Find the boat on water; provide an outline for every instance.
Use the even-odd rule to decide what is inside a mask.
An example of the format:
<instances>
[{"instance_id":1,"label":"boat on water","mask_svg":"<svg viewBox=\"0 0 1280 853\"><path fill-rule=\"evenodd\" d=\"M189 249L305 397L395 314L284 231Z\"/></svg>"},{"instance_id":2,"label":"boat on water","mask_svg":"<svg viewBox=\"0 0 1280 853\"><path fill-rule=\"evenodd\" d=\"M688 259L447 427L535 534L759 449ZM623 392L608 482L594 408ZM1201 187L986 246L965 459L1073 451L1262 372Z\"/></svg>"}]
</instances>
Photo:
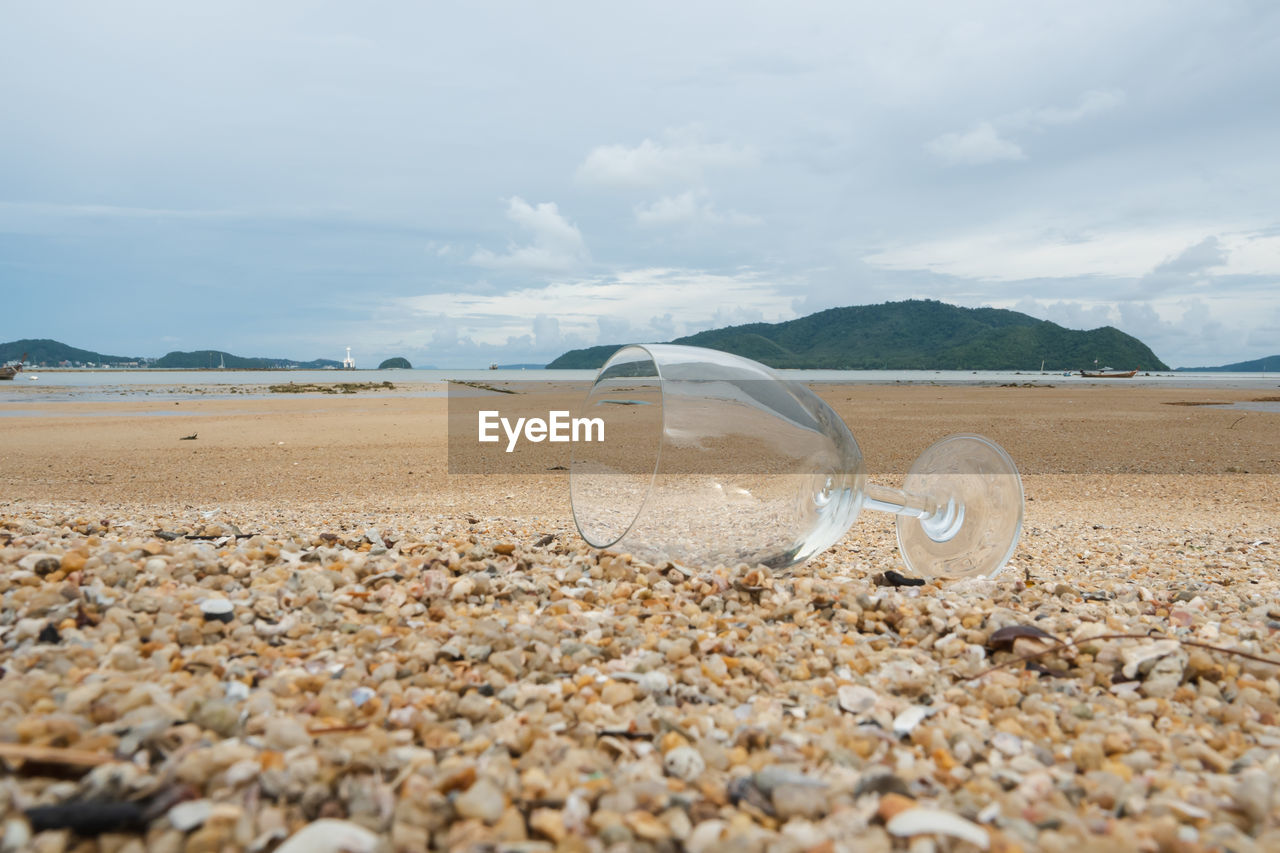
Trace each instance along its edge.
<instances>
[{"instance_id":1,"label":"boat on water","mask_svg":"<svg viewBox=\"0 0 1280 853\"><path fill-rule=\"evenodd\" d=\"M0 380L13 380L17 374L22 371L28 353L24 353L19 361L15 364L0 366Z\"/></svg>"},{"instance_id":2,"label":"boat on water","mask_svg":"<svg viewBox=\"0 0 1280 853\"><path fill-rule=\"evenodd\" d=\"M1119 378L1131 378L1138 373L1137 369L1125 371L1112 369L1108 367L1100 370L1090 371L1080 371L1081 376L1087 378L1100 378L1104 379Z\"/></svg>"}]
</instances>

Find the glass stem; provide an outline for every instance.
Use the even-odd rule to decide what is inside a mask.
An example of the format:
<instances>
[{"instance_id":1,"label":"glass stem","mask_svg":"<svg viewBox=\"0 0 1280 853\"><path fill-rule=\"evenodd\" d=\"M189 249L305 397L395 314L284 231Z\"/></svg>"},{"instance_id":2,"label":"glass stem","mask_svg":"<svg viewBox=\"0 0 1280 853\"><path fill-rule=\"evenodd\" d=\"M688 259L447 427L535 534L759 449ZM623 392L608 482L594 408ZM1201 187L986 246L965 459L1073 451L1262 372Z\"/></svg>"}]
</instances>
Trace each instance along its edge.
<instances>
[{"instance_id":1,"label":"glass stem","mask_svg":"<svg viewBox=\"0 0 1280 853\"><path fill-rule=\"evenodd\" d=\"M938 508L936 502L927 496L916 495L897 489L871 484L866 484L864 506L873 510L911 516L918 518L924 518L935 514Z\"/></svg>"},{"instance_id":2,"label":"glass stem","mask_svg":"<svg viewBox=\"0 0 1280 853\"><path fill-rule=\"evenodd\" d=\"M953 538L964 524L964 506L951 497L944 506L931 496L917 494L868 483L864 491L864 506L871 509L919 519L922 530L935 542L944 542Z\"/></svg>"}]
</instances>

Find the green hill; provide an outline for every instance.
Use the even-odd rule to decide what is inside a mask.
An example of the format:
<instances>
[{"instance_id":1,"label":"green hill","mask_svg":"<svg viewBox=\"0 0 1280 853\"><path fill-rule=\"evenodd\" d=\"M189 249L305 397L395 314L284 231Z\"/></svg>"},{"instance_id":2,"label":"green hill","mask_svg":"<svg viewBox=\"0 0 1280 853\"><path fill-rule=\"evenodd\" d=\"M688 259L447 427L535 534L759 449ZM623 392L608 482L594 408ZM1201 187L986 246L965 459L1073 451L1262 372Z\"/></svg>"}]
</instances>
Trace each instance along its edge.
<instances>
[{"instance_id":1,"label":"green hill","mask_svg":"<svg viewBox=\"0 0 1280 853\"><path fill-rule=\"evenodd\" d=\"M1182 367L1176 369L1179 371L1210 372L1280 372L1280 354L1252 360L1214 367Z\"/></svg>"},{"instance_id":2,"label":"green hill","mask_svg":"<svg viewBox=\"0 0 1280 853\"><path fill-rule=\"evenodd\" d=\"M1072 330L1010 310L987 308L964 308L930 300L911 300L877 305L836 308L777 324L758 323L707 331L676 339L672 343L707 347L748 357L776 368L833 369L1036 370L1042 366L1054 370L1091 368L1096 363L1125 369L1164 370L1169 369L1143 342L1110 326L1088 331ZM592 369L600 367L617 346L600 346L567 352L546 366L550 369Z\"/></svg>"},{"instance_id":3,"label":"green hill","mask_svg":"<svg viewBox=\"0 0 1280 853\"><path fill-rule=\"evenodd\" d=\"M189 352L173 351L155 360L152 366L157 368L180 369L206 369L224 367L228 369L318 369L328 367L340 367L341 363L334 360L320 359L304 362L281 358L243 357L221 351L203 350Z\"/></svg>"},{"instance_id":4,"label":"green hill","mask_svg":"<svg viewBox=\"0 0 1280 853\"><path fill-rule=\"evenodd\" d=\"M379 364L378 369L411 369L412 365L408 360L402 357L393 357L385 360Z\"/></svg>"},{"instance_id":5,"label":"green hill","mask_svg":"<svg viewBox=\"0 0 1280 853\"><path fill-rule=\"evenodd\" d=\"M56 366L66 362L79 365L91 364L101 366L108 366L116 364L145 363L147 359L137 356L132 357L109 355L77 348L49 339L24 339L0 344L0 364L18 360L26 352L29 366Z\"/></svg>"}]
</instances>

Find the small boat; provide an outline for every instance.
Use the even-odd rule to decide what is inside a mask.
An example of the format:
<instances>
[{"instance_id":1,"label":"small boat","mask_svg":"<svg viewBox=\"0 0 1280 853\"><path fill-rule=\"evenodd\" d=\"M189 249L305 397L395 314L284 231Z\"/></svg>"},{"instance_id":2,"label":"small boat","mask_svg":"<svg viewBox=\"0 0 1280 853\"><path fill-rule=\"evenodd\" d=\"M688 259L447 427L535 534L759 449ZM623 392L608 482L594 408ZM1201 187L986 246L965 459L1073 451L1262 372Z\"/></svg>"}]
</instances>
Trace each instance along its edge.
<instances>
[{"instance_id":1,"label":"small boat","mask_svg":"<svg viewBox=\"0 0 1280 853\"><path fill-rule=\"evenodd\" d=\"M1137 369L1126 371L1116 370L1108 367L1090 372L1088 371L1080 371L1081 376L1087 378L1102 378L1106 379L1115 378L1131 378L1138 373Z\"/></svg>"},{"instance_id":2,"label":"small boat","mask_svg":"<svg viewBox=\"0 0 1280 853\"><path fill-rule=\"evenodd\" d=\"M27 357L27 353L24 353L21 358L16 364L0 366L0 380L12 380L23 369L23 365Z\"/></svg>"},{"instance_id":3,"label":"small boat","mask_svg":"<svg viewBox=\"0 0 1280 853\"><path fill-rule=\"evenodd\" d=\"M488 369L491 370L498 370L499 368L498 364L495 362L491 362Z\"/></svg>"}]
</instances>

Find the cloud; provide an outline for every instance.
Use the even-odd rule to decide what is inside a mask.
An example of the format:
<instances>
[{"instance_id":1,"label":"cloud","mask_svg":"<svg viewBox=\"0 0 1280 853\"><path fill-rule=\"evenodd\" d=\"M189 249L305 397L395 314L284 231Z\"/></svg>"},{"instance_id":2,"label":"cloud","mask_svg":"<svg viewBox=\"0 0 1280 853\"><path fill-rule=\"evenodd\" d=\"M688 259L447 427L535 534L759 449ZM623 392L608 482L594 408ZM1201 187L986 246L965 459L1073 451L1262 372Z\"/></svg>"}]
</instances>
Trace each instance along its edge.
<instances>
[{"instance_id":1,"label":"cloud","mask_svg":"<svg viewBox=\"0 0 1280 853\"><path fill-rule=\"evenodd\" d=\"M694 133L669 131L665 141L657 142L647 138L635 146L616 144L599 146L591 150L576 172L577 181L585 184L605 187L650 188L672 185L701 184L707 171L723 169L740 169L754 167L759 159L755 150L749 146L702 142Z\"/></svg>"},{"instance_id":2,"label":"cloud","mask_svg":"<svg viewBox=\"0 0 1280 853\"><path fill-rule=\"evenodd\" d=\"M688 191L675 196L665 196L648 205L638 205L635 209L636 224L647 227L661 227L698 224L749 226L762 224L762 218L733 211L721 212L715 209L714 204L706 198L704 193Z\"/></svg>"},{"instance_id":3,"label":"cloud","mask_svg":"<svg viewBox=\"0 0 1280 853\"><path fill-rule=\"evenodd\" d=\"M611 335L624 335L633 340L663 340L716 326L762 320L777 321L796 317L786 284L754 273L719 274L696 270L652 268L623 271L611 276L555 282L544 287L527 287L499 293L480 294L467 290L408 297L396 301L398 312L416 323L420 316L445 317L444 323L477 343L499 345L505 340L532 332L539 346L555 332L561 342L617 343Z\"/></svg>"},{"instance_id":4,"label":"cloud","mask_svg":"<svg viewBox=\"0 0 1280 853\"><path fill-rule=\"evenodd\" d=\"M541 350L556 348L562 346L562 339L559 327L559 322L555 317L551 317L543 313L539 313L535 317L533 323L533 334L536 347Z\"/></svg>"},{"instance_id":5,"label":"cloud","mask_svg":"<svg viewBox=\"0 0 1280 853\"><path fill-rule=\"evenodd\" d=\"M1153 229L1118 229L1100 232L1078 231L1018 231L998 226L991 230L885 249L863 257L868 264L891 270L926 270L936 273L989 281L1019 281L1033 279L1096 277L1139 278L1189 245L1204 240L1205 227L1177 226Z\"/></svg>"},{"instance_id":6,"label":"cloud","mask_svg":"<svg viewBox=\"0 0 1280 853\"><path fill-rule=\"evenodd\" d=\"M944 134L927 143L926 147L929 151L949 165L975 165L1000 161L1025 159L1025 155L1019 145L1001 137L990 122L981 122L964 133L955 132Z\"/></svg>"},{"instance_id":7,"label":"cloud","mask_svg":"<svg viewBox=\"0 0 1280 853\"><path fill-rule=\"evenodd\" d=\"M1223 265L1226 260L1226 254L1218 238L1211 235L1188 247L1179 254L1159 264L1152 272L1159 273L1193 274L1202 272L1209 268Z\"/></svg>"},{"instance_id":8,"label":"cloud","mask_svg":"<svg viewBox=\"0 0 1280 853\"><path fill-rule=\"evenodd\" d=\"M1073 124L1083 120L1112 110L1122 105L1125 101L1125 94L1118 90L1094 90L1083 94L1076 105L1069 107L1049 107L1018 112L997 119L996 123L1003 127L1036 130L1041 130L1048 126Z\"/></svg>"},{"instance_id":9,"label":"cloud","mask_svg":"<svg viewBox=\"0 0 1280 853\"><path fill-rule=\"evenodd\" d=\"M1280 276L1280 235L1259 233L1226 234L1221 241L1227 256L1220 273L1226 275Z\"/></svg>"},{"instance_id":10,"label":"cloud","mask_svg":"<svg viewBox=\"0 0 1280 853\"><path fill-rule=\"evenodd\" d=\"M988 120L978 121L969 131L945 133L927 143L925 148L948 165L977 165L995 162L1024 160L1027 156L1019 143L1007 136L1012 132L1040 132L1051 126L1069 125L1109 111L1124 103L1124 94L1117 90L1085 92L1074 106L1066 107L1053 106L1019 111Z\"/></svg>"},{"instance_id":11,"label":"cloud","mask_svg":"<svg viewBox=\"0 0 1280 853\"><path fill-rule=\"evenodd\" d=\"M486 249L477 249L470 260L474 265L502 269L516 269L549 272L570 270L589 258L585 242L579 229L564 218L553 201L532 205L515 195L508 202L507 217L531 235L532 242L525 245L510 245L505 253L497 254Z\"/></svg>"}]
</instances>

